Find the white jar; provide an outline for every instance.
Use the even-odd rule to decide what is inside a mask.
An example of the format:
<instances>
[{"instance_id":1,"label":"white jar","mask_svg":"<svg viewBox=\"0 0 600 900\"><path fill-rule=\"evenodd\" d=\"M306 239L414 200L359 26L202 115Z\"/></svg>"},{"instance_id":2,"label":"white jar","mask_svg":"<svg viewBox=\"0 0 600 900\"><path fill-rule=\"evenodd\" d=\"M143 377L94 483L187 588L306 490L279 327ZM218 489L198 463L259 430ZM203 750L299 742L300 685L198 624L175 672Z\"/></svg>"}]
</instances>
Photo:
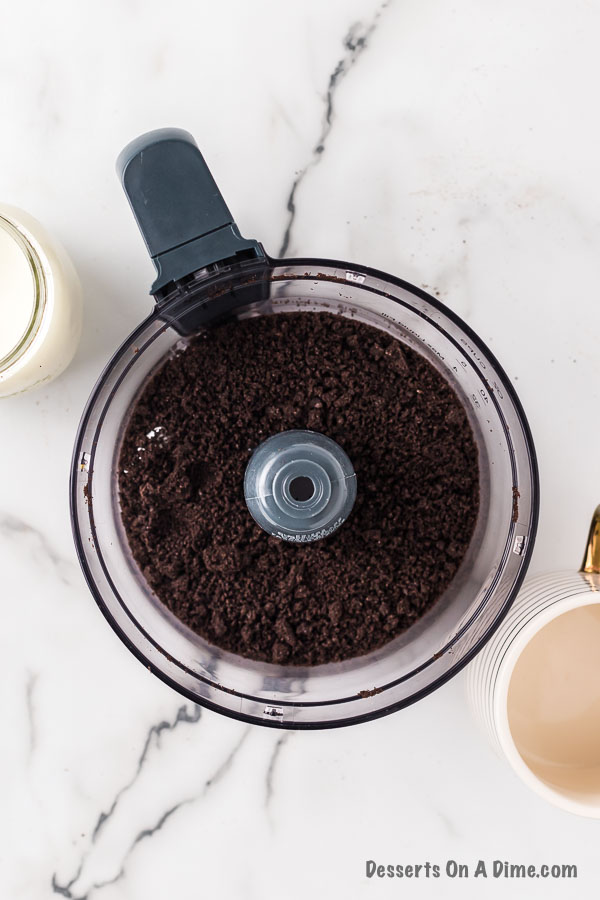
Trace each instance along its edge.
<instances>
[{"instance_id":1,"label":"white jar","mask_svg":"<svg viewBox=\"0 0 600 900\"><path fill-rule=\"evenodd\" d=\"M64 370L73 357L81 334L82 312L81 287L72 263L64 250L32 216L17 208L0 204L0 398L20 393L52 379Z\"/></svg>"},{"instance_id":2,"label":"white jar","mask_svg":"<svg viewBox=\"0 0 600 900\"><path fill-rule=\"evenodd\" d=\"M498 630L467 670L467 687L471 706L498 754L505 759L525 784L536 793L560 808L589 818L600 818L600 661L597 650L600 631L600 505L594 514L582 570L547 573L527 579L514 604Z\"/></svg>"}]
</instances>

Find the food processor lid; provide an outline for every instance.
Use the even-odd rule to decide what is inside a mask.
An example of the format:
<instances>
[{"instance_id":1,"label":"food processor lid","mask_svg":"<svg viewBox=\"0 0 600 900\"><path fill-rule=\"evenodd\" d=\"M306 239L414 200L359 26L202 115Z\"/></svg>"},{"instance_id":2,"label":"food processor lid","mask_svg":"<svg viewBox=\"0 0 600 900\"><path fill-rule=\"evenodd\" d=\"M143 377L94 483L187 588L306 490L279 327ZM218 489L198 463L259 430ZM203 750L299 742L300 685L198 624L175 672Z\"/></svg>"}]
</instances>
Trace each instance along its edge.
<instances>
[{"instance_id":1,"label":"food processor lid","mask_svg":"<svg viewBox=\"0 0 600 900\"><path fill-rule=\"evenodd\" d=\"M208 167L192 136L183 129L163 128L141 135L126 146L117 158L117 169L134 215L157 271L157 277L150 290L153 295L160 294L170 283L178 281L196 271L217 263L265 257L264 251L258 241L243 239Z\"/></svg>"},{"instance_id":2,"label":"food processor lid","mask_svg":"<svg viewBox=\"0 0 600 900\"><path fill-rule=\"evenodd\" d=\"M257 523L271 535L291 542L311 542L328 536L340 527L350 514L356 498L356 476L351 462L344 450L332 439L320 433L307 430L290 430L272 436L263 442L254 452L247 466L244 483L244 492L248 509Z\"/></svg>"}]
</instances>

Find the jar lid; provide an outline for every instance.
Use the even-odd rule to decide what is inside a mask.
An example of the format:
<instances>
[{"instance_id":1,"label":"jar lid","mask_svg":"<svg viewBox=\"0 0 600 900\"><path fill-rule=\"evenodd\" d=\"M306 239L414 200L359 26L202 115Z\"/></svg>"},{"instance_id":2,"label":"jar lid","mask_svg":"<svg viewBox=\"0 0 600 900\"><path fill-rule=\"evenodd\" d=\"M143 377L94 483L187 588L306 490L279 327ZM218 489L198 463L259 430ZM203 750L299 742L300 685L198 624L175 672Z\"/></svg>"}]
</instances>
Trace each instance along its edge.
<instances>
[{"instance_id":1,"label":"jar lid","mask_svg":"<svg viewBox=\"0 0 600 900\"><path fill-rule=\"evenodd\" d=\"M34 249L16 224L0 215L0 372L12 364L26 348L34 334L42 299L41 267Z\"/></svg>"}]
</instances>

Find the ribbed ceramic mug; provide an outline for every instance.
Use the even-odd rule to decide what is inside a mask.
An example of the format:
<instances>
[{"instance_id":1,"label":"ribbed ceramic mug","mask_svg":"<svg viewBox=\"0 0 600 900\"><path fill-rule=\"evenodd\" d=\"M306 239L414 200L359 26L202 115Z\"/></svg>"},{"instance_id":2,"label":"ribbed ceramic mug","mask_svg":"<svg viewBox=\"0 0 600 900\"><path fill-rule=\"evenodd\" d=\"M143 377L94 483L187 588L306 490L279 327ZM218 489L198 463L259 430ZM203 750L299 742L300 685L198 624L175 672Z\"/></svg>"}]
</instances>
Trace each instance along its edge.
<instances>
[{"instance_id":1,"label":"ribbed ceramic mug","mask_svg":"<svg viewBox=\"0 0 600 900\"><path fill-rule=\"evenodd\" d=\"M594 514L583 564L579 572L563 571L536 576L527 580L501 626L467 671L469 699L476 716L482 723L497 752L506 759L523 782L538 794L561 808L583 816L600 818L600 505Z\"/></svg>"}]
</instances>

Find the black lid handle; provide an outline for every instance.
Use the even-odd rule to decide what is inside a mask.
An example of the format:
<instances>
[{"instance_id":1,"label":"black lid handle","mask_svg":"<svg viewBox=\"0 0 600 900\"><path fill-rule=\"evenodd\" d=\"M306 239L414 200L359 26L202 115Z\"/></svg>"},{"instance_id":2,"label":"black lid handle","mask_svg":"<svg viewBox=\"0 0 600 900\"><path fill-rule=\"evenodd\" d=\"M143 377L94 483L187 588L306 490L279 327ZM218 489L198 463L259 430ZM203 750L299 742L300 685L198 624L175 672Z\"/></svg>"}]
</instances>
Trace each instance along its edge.
<instances>
[{"instance_id":1,"label":"black lid handle","mask_svg":"<svg viewBox=\"0 0 600 900\"><path fill-rule=\"evenodd\" d=\"M117 169L133 212L157 271L157 278L151 288L151 294L160 293L167 285L209 265L265 256L261 246L257 241L242 238L230 212L192 136L182 129L164 128L141 135L126 146L117 159Z\"/></svg>"}]
</instances>

